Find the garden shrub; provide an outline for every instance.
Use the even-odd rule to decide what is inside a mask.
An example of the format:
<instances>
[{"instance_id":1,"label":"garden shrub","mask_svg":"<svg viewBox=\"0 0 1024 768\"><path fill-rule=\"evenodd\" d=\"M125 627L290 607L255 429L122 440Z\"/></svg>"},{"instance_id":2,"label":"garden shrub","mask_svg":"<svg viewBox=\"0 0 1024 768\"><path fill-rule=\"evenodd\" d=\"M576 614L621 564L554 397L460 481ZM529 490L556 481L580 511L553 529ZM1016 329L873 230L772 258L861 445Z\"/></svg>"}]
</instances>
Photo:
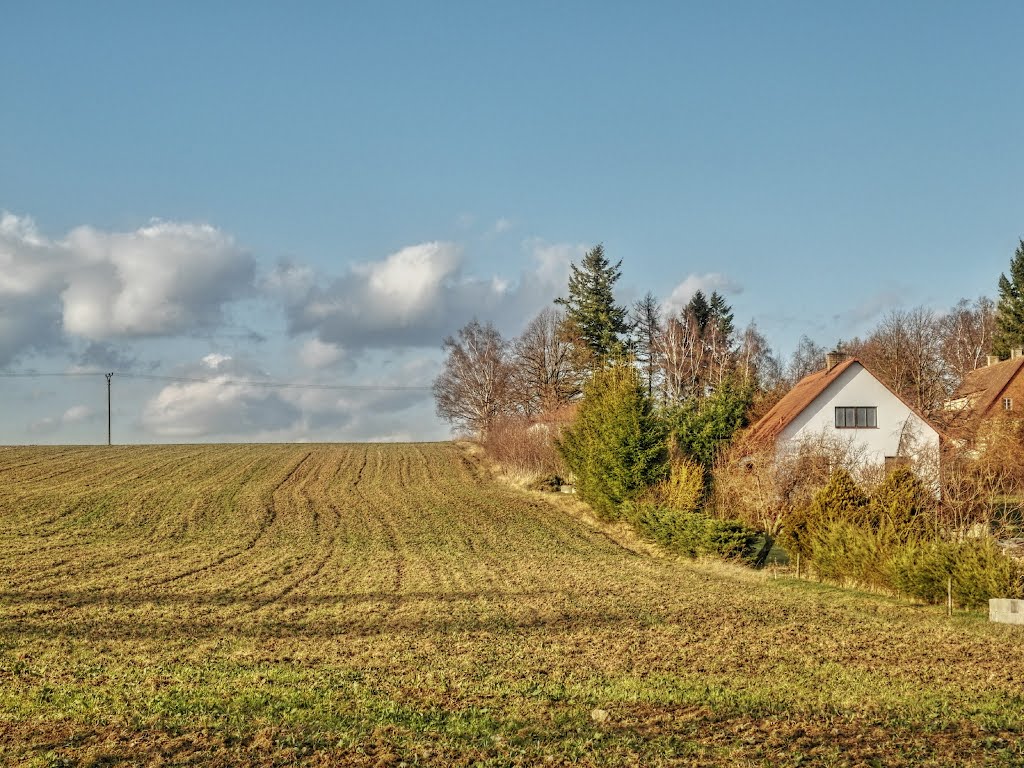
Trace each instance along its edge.
<instances>
[{"instance_id":1,"label":"garden shrub","mask_svg":"<svg viewBox=\"0 0 1024 768\"><path fill-rule=\"evenodd\" d=\"M992 537L986 536L957 542L937 541L905 545L894 559L894 589L932 604L946 601L951 578L954 604L961 607L982 607L992 598L1024 596L1022 565L1006 554Z\"/></svg>"},{"instance_id":2,"label":"garden shrub","mask_svg":"<svg viewBox=\"0 0 1024 768\"><path fill-rule=\"evenodd\" d=\"M636 368L628 363L620 363L596 372L585 386L576 419L555 444L575 477L577 494L605 519L616 519L621 516L619 508L622 503L636 498L667 475L667 448L664 430L653 412L653 406Z\"/></svg>"},{"instance_id":3,"label":"garden shrub","mask_svg":"<svg viewBox=\"0 0 1024 768\"><path fill-rule=\"evenodd\" d=\"M935 498L909 467L898 467L890 473L872 494L869 506L868 524L874 527L887 529L898 541L905 542L921 540L934 535L934 516Z\"/></svg>"},{"instance_id":4,"label":"garden shrub","mask_svg":"<svg viewBox=\"0 0 1024 768\"><path fill-rule=\"evenodd\" d=\"M749 559L754 551L758 533L740 522L721 520L696 511L684 511L648 502L627 505L630 520L641 534L676 553L691 557L712 557L726 559Z\"/></svg>"},{"instance_id":5,"label":"garden shrub","mask_svg":"<svg viewBox=\"0 0 1024 768\"><path fill-rule=\"evenodd\" d=\"M816 493L809 504L793 512L781 538L784 546L791 555L798 554L806 558L813 557L816 543L833 524L841 522L856 524L863 523L867 515L869 499L860 489L850 474L844 468L838 468L831 473L827 484Z\"/></svg>"},{"instance_id":6,"label":"garden shrub","mask_svg":"<svg viewBox=\"0 0 1024 768\"><path fill-rule=\"evenodd\" d=\"M841 583L851 583L870 588L891 588L892 570L893 541L882 532L842 520L832 520L816 531L810 554L816 571L820 578Z\"/></svg>"}]
</instances>

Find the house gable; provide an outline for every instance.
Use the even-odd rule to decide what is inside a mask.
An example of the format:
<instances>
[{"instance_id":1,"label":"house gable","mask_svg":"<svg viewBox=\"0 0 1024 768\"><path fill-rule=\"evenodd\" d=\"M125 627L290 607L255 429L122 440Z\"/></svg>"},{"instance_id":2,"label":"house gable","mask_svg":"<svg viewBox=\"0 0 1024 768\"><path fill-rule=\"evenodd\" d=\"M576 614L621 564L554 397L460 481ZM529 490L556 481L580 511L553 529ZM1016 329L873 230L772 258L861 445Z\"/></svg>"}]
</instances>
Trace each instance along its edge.
<instances>
[{"instance_id":1,"label":"house gable","mask_svg":"<svg viewBox=\"0 0 1024 768\"><path fill-rule=\"evenodd\" d=\"M832 368L812 374L802 380L763 418L751 430L747 439L764 444L772 444L780 451L788 444L825 435L847 442L861 454L866 461L881 463L888 457L905 456L909 450L938 449L940 435L932 425L877 378L859 360L850 359ZM870 409L871 413L860 422L863 426L837 427L837 408L844 409L844 414L858 412L845 409Z\"/></svg>"}]
</instances>

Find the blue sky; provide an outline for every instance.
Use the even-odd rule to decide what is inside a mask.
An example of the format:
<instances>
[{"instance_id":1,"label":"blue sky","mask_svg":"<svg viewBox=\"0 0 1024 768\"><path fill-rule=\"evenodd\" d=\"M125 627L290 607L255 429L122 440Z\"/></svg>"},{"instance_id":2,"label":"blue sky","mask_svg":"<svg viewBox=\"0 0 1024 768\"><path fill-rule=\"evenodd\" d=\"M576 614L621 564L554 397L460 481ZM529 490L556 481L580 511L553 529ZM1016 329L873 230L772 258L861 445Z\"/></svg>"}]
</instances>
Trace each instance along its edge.
<instances>
[{"instance_id":1,"label":"blue sky","mask_svg":"<svg viewBox=\"0 0 1024 768\"><path fill-rule=\"evenodd\" d=\"M199 378L242 378L397 386L428 384L437 371L440 339L477 314L512 334L564 288L565 264L597 241L623 262L622 301L652 291L665 300L704 285L726 292L741 324L753 319L782 355L805 333L826 345L868 330L887 309L925 304L942 311L961 297L990 296L1024 229L1023 77L1018 54L1024 9L1019 3L448 3L156 4L7 4L0 27L0 72L4 73L0 139L0 369L52 371L110 369ZM119 438L128 441L255 439L427 439L447 436L425 392L244 389L124 378L115 401ZM101 431L102 379L1 380L0 442L89 442Z\"/></svg>"}]
</instances>

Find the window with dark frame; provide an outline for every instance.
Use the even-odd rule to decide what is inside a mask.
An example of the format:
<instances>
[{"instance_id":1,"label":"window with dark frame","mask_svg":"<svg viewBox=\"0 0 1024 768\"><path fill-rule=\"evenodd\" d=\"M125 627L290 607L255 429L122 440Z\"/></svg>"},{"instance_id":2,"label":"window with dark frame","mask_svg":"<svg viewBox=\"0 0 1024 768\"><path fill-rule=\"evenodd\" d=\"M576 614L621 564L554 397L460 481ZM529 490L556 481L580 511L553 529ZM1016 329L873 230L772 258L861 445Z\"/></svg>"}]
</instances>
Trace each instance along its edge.
<instances>
[{"instance_id":1,"label":"window with dark frame","mask_svg":"<svg viewBox=\"0 0 1024 768\"><path fill-rule=\"evenodd\" d=\"M1003 407L1005 411L1011 411L1013 406L1013 402L1012 398L1003 398Z\"/></svg>"},{"instance_id":2,"label":"window with dark frame","mask_svg":"<svg viewBox=\"0 0 1024 768\"><path fill-rule=\"evenodd\" d=\"M877 407L872 406L870 407L859 406L855 407L844 407L840 406L835 408L835 427L840 429L861 428L877 428Z\"/></svg>"}]
</instances>

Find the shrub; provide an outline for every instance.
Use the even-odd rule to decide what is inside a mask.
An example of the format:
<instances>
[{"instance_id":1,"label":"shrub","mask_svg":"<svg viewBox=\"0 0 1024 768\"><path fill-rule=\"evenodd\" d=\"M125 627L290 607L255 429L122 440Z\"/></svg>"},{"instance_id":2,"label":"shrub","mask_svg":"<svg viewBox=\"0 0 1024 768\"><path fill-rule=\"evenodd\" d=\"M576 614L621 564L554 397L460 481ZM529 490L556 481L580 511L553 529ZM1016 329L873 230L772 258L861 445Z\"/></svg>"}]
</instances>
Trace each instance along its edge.
<instances>
[{"instance_id":1,"label":"shrub","mask_svg":"<svg viewBox=\"0 0 1024 768\"><path fill-rule=\"evenodd\" d=\"M838 467L829 477L828 483L815 494L809 504L794 510L781 538L788 552L806 557L815 557L814 551L829 527L841 522L861 524L866 518L869 500L846 470Z\"/></svg>"},{"instance_id":2,"label":"shrub","mask_svg":"<svg viewBox=\"0 0 1024 768\"><path fill-rule=\"evenodd\" d=\"M891 589L893 578L892 570L893 542L884 532L856 525L846 520L832 520L816 531L810 553L816 572L820 578L841 583L850 583L872 588Z\"/></svg>"},{"instance_id":3,"label":"shrub","mask_svg":"<svg viewBox=\"0 0 1024 768\"><path fill-rule=\"evenodd\" d=\"M904 545L893 559L893 587L899 591L931 603L941 603L946 601L951 578L954 604L963 607L983 607L990 598L1024 596L1022 565L1005 554L991 536L959 542L937 541Z\"/></svg>"},{"instance_id":4,"label":"shrub","mask_svg":"<svg viewBox=\"0 0 1024 768\"><path fill-rule=\"evenodd\" d=\"M483 437L482 445L486 453L506 471L528 476L566 475L565 466L554 445L553 435L557 433L557 427L543 422L539 423L523 417L505 417L496 420Z\"/></svg>"},{"instance_id":5,"label":"shrub","mask_svg":"<svg viewBox=\"0 0 1024 768\"><path fill-rule=\"evenodd\" d=\"M667 471L667 452L664 430L654 415L651 402L636 368L627 363L619 363L597 372L585 386L575 422L566 429L556 444L569 469L575 474L577 494L605 519L614 519L620 516L619 507L623 502L637 498L651 486L664 478Z\"/></svg>"},{"instance_id":6,"label":"shrub","mask_svg":"<svg viewBox=\"0 0 1024 768\"><path fill-rule=\"evenodd\" d=\"M700 507L705 491L705 472L702 466L684 457L680 457L670 462L668 478L653 486L649 493L645 495L645 500L657 505L685 512L694 512Z\"/></svg>"},{"instance_id":7,"label":"shrub","mask_svg":"<svg viewBox=\"0 0 1024 768\"><path fill-rule=\"evenodd\" d=\"M920 540L934 535L934 516L935 498L909 467L898 467L890 473L872 494L869 507L869 524L877 528L887 529L898 541L904 542Z\"/></svg>"},{"instance_id":8,"label":"shrub","mask_svg":"<svg viewBox=\"0 0 1024 768\"><path fill-rule=\"evenodd\" d=\"M679 554L691 557L715 557L725 559L748 559L752 556L758 536L757 532L739 522L716 519L700 512L684 511L652 503L639 503L626 505L630 520L642 535Z\"/></svg>"}]
</instances>

